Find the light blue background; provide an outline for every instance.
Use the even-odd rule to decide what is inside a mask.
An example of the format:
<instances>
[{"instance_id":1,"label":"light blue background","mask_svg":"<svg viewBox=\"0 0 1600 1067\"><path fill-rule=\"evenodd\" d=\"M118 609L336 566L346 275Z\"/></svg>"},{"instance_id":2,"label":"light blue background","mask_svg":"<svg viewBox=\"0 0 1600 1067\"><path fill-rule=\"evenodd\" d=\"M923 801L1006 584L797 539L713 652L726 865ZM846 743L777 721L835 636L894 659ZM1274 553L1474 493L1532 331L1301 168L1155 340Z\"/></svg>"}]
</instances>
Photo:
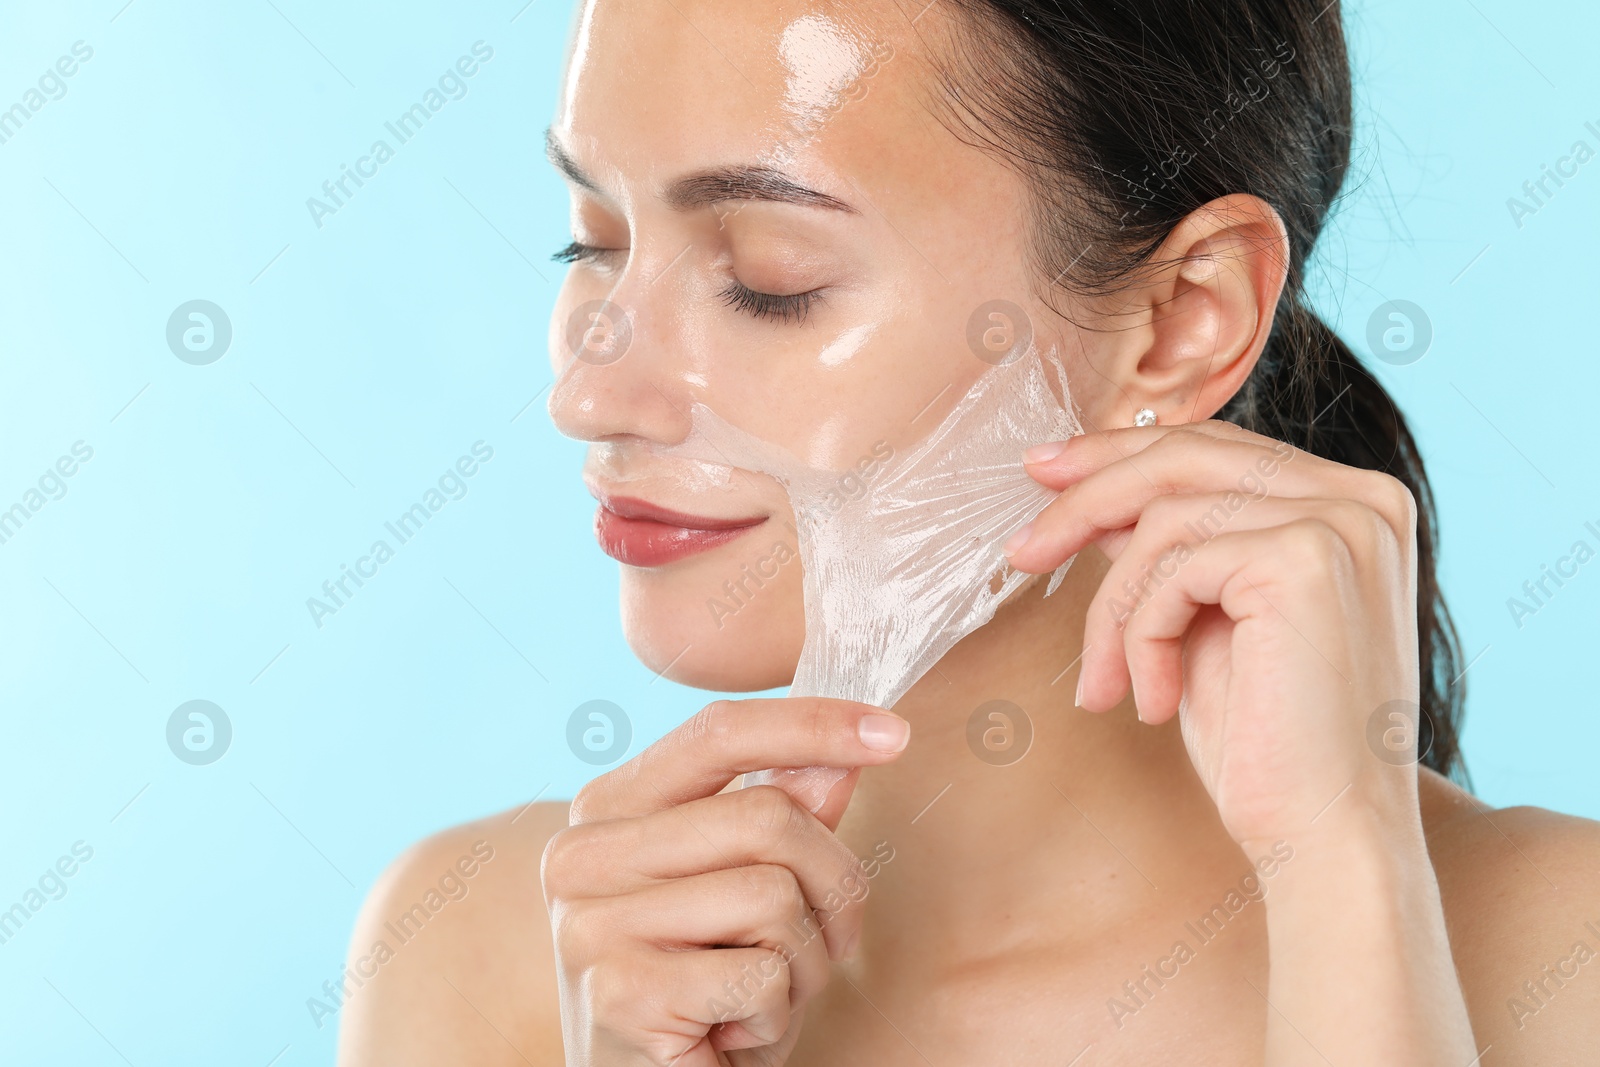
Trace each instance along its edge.
<instances>
[{"instance_id":1,"label":"light blue background","mask_svg":"<svg viewBox=\"0 0 1600 1067\"><path fill-rule=\"evenodd\" d=\"M331 1061L335 1026L313 1027L305 1002L338 970L364 889L405 844L448 824L574 789L593 772L565 747L566 716L586 699L614 699L634 717L636 752L706 699L654 677L632 659L618 632L615 566L593 547L577 446L556 436L544 414L546 320L561 270L547 255L566 240L564 191L541 157L570 10L557 0L424 5L103 0L5 5L0 37L0 107L10 106L78 39L95 54L0 151L0 507L10 506L79 438L95 455L0 551L0 698L4 719L0 909L17 899L80 838L95 855L0 952L0 1057L8 1063L301 1065ZM1414 300L1433 321L1433 349L1417 364L1377 368L1416 426L1432 469L1444 525L1444 583L1473 658L1466 751L1481 794L1493 805L1532 803L1600 817L1596 561L1519 630L1505 602L1600 519L1593 426L1600 162L1593 162L1519 229L1505 202L1600 122L1599 17L1591 1L1438 0L1406 5L1366 1L1347 13L1361 104L1356 171L1320 260L1319 305L1361 349L1370 313L1386 299ZM304 603L480 439L495 458L320 631ZM320 230L304 203L480 39L494 58ZM196 768L174 759L163 734L173 708L199 697L222 705L236 734L221 762ZM235 336L223 360L200 368L175 359L163 337L170 312L197 297L226 308Z\"/></svg>"}]
</instances>

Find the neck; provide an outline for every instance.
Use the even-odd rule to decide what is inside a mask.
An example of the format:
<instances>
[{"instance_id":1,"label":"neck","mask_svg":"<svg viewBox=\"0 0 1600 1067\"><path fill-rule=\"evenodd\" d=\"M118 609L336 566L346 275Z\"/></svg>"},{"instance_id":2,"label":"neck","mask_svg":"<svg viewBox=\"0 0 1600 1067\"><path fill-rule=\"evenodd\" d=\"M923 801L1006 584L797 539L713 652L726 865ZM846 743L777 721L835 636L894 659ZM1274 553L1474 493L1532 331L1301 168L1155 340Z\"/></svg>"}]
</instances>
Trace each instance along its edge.
<instances>
[{"instance_id":1,"label":"neck","mask_svg":"<svg viewBox=\"0 0 1600 1067\"><path fill-rule=\"evenodd\" d=\"M894 853L872 878L865 950L892 939L898 956L925 954L928 967L965 964L1075 937L1179 903L1156 886L1217 885L1234 878L1244 860L1230 842L1186 754L1176 718L1157 728L1137 722L1131 701L1102 715L1074 706L1085 607L1104 573L1105 558L1093 550L1082 553L1059 590L1047 599L1040 581L1004 606L994 620L959 644L894 709L913 723L911 745L896 763L864 772L838 832L862 858Z\"/></svg>"}]
</instances>

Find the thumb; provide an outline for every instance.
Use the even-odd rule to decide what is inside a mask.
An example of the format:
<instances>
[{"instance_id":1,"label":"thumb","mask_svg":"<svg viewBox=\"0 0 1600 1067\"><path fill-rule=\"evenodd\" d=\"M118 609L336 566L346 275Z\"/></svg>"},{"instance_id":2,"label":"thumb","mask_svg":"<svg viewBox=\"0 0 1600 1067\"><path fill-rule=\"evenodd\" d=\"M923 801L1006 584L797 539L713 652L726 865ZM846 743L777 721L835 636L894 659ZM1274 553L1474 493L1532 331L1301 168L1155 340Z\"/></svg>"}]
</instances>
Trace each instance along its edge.
<instances>
[{"instance_id":1,"label":"thumb","mask_svg":"<svg viewBox=\"0 0 1600 1067\"><path fill-rule=\"evenodd\" d=\"M861 768L812 767L784 768L750 773L745 776L745 785L771 784L788 793L795 802L810 811L831 831L835 830L848 805L859 778Z\"/></svg>"}]
</instances>

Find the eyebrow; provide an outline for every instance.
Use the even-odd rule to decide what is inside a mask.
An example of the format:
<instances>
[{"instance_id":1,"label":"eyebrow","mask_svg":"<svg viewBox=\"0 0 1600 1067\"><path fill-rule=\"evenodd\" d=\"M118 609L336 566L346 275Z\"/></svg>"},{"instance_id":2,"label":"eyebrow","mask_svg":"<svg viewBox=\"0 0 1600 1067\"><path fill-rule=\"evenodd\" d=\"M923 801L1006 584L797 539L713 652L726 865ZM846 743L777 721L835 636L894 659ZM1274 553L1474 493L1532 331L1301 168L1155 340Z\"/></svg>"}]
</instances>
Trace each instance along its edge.
<instances>
[{"instance_id":1,"label":"eyebrow","mask_svg":"<svg viewBox=\"0 0 1600 1067\"><path fill-rule=\"evenodd\" d=\"M668 188L663 197L667 204L682 211L730 200L774 202L821 208L852 214L861 214L853 205L828 194L801 184L775 168L759 165L731 165L713 169L679 179ZM547 129L545 139L546 154L551 164L575 185L600 195L605 193L577 164L551 130Z\"/></svg>"}]
</instances>

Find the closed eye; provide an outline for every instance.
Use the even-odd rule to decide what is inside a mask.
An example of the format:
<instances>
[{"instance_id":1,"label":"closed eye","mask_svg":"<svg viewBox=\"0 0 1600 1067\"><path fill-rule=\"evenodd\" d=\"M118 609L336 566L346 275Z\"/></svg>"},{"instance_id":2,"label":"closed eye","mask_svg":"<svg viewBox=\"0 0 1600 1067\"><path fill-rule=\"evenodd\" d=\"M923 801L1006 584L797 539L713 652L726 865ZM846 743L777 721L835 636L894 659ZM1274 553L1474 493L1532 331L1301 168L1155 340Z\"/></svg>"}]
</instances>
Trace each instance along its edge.
<instances>
[{"instance_id":1,"label":"closed eye","mask_svg":"<svg viewBox=\"0 0 1600 1067\"><path fill-rule=\"evenodd\" d=\"M822 289L816 289L796 294L772 294L753 290L736 280L729 283L720 294L725 305L755 317L786 324L797 324L805 321L813 305L822 299ZM551 255L552 260L569 264L577 262L595 260L626 253L627 249L611 249L598 247L574 240Z\"/></svg>"},{"instance_id":2,"label":"closed eye","mask_svg":"<svg viewBox=\"0 0 1600 1067\"><path fill-rule=\"evenodd\" d=\"M626 252L626 249L608 249L590 245L574 240L551 255L551 259L558 262L569 263L594 259L617 253Z\"/></svg>"},{"instance_id":3,"label":"closed eye","mask_svg":"<svg viewBox=\"0 0 1600 1067\"><path fill-rule=\"evenodd\" d=\"M753 290L734 280L722 292L724 304L757 317L783 323L800 323L805 321L813 305L822 299L820 288L796 294L784 295L770 294Z\"/></svg>"}]
</instances>

